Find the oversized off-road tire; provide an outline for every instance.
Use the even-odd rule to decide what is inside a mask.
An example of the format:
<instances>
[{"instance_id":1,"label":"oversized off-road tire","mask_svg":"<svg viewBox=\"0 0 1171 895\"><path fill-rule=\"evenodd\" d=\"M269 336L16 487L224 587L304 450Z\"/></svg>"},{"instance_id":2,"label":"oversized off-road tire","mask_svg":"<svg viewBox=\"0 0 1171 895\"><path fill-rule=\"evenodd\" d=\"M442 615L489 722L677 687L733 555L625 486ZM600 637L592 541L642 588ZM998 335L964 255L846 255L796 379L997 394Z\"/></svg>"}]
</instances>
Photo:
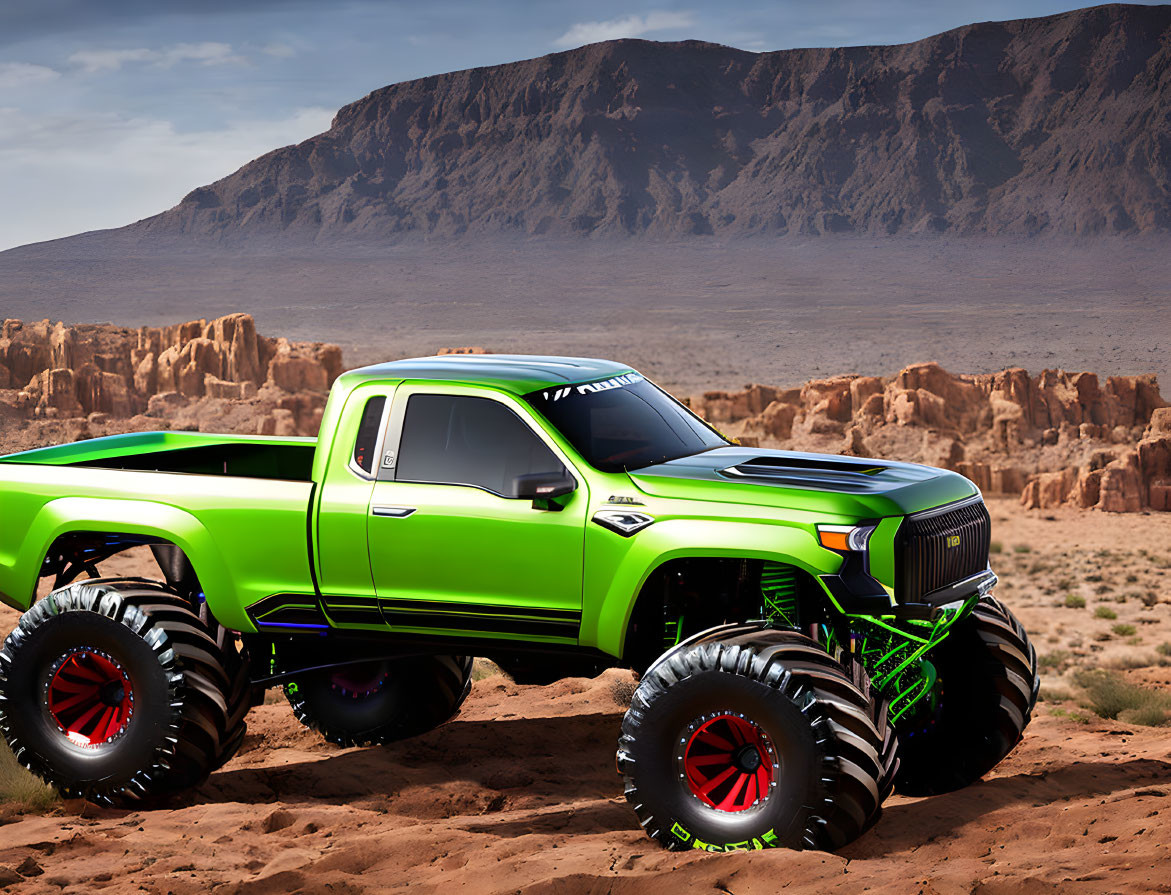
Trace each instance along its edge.
<instances>
[{"instance_id":1,"label":"oversized off-road tire","mask_svg":"<svg viewBox=\"0 0 1171 895\"><path fill-rule=\"evenodd\" d=\"M437 655L372 661L305 673L285 684L284 690L297 718L306 726L317 731L329 742L342 746L361 746L382 744L422 734L454 718L470 691L473 657Z\"/></svg>"},{"instance_id":2,"label":"oversized off-road tire","mask_svg":"<svg viewBox=\"0 0 1171 895\"><path fill-rule=\"evenodd\" d=\"M0 652L0 729L19 762L69 797L84 797L100 804L131 806L196 786L237 752L244 735L250 694L246 658L239 653L235 638L200 609L161 584L143 579L95 579L76 583L52 592L25 613Z\"/></svg>"},{"instance_id":3,"label":"oversized off-road tire","mask_svg":"<svg viewBox=\"0 0 1171 895\"><path fill-rule=\"evenodd\" d=\"M1039 686L1036 653L1018 619L996 599L988 595L978 602L969 616L955 625L945 641L928 655L938 674L935 709L896 726L900 740L901 767L894 783L901 794L920 796L950 792L975 782L1002 761L1020 741L1036 701Z\"/></svg>"},{"instance_id":4,"label":"oversized off-road tire","mask_svg":"<svg viewBox=\"0 0 1171 895\"><path fill-rule=\"evenodd\" d=\"M886 719L886 704L872 697L865 676L852 675L816 642L796 632L758 630L728 639L683 646L668 654L645 673L622 724L617 758L627 797L648 835L670 849L721 851L775 847L835 849L855 839L878 818L897 766L897 740Z\"/></svg>"}]
</instances>

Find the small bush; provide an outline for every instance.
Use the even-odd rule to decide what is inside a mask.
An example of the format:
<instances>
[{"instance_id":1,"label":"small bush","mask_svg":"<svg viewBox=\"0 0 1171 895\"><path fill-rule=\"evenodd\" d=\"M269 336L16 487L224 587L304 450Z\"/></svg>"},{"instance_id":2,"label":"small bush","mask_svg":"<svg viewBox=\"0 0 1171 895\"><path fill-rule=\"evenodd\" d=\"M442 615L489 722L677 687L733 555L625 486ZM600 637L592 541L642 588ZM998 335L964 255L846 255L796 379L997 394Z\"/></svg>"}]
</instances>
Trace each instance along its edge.
<instances>
[{"instance_id":1,"label":"small bush","mask_svg":"<svg viewBox=\"0 0 1171 895\"><path fill-rule=\"evenodd\" d=\"M1001 554L1003 551L1003 544L998 541L991 541L989 547L990 553L995 554Z\"/></svg>"},{"instance_id":2,"label":"small bush","mask_svg":"<svg viewBox=\"0 0 1171 895\"><path fill-rule=\"evenodd\" d=\"M14 805L18 810L30 812L44 812L50 810L58 801L58 796L55 791L19 765L4 741L0 738L0 804Z\"/></svg>"},{"instance_id":3,"label":"small bush","mask_svg":"<svg viewBox=\"0 0 1171 895\"><path fill-rule=\"evenodd\" d=\"M1114 658L1107 663L1110 668L1121 670L1131 670L1150 667L1159 664L1158 660L1153 656L1149 654L1122 654Z\"/></svg>"},{"instance_id":4,"label":"small bush","mask_svg":"<svg viewBox=\"0 0 1171 895\"><path fill-rule=\"evenodd\" d=\"M1138 576L1134 573L1128 573L1125 577L1125 581L1128 583L1136 583L1138 580Z\"/></svg>"},{"instance_id":5,"label":"small bush","mask_svg":"<svg viewBox=\"0 0 1171 895\"><path fill-rule=\"evenodd\" d=\"M1102 718L1119 720L1125 723L1140 724L1147 726L1164 726L1171 718L1171 694L1130 683L1117 674L1105 670L1098 669L1082 671L1075 675L1075 683L1084 690L1089 708Z\"/></svg>"},{"instance_id":6,"label":"small bush","mask_svg":"<svg viewBox=\"0 0 1171 895\"><path fill-rule=\"evenodd\" d=\"M1070 593L1066 595L1064 602L1065 607L1070 608L1085 608L1086 604L1085 598L1079 595Z\"/></svg>"},{"instance_id":7,"label":"small bush","mask_svg":"<svg viewBox=\"0 0 1171 895\"><path fill-rule=\"evenodd\" d=\"M1056 651L1042 655L1038 659L1038 663L1041 668L1050 669L1061 669L1069 662L1071 655L1068 650L1056 650Z\"/></svg>"},{"instance_id":8,"label":"small bush","mask_svg":"<svg viewBox=\"0 0 1171 895\"><path fill-rule=\"evenodd\" d=\"M1101 583L1095 587L1094 592L1097 594L1101 595L1112 592L1114 590L1113 586L1107 583Z\"/></svg>"},{"instance_id":9,"label":"small bush","mask_svg":"<svg viewBox=\"0 0 1171 895\"><path fill-rule=\"evenodd\" d=\"M494 662L490 660L481 658L476 658L473 663L472 676L473 682L478 682L493 676L505 674L501 668Z\"/></svg>"},{"instance_id":10,"label":"small bush","mask_svg":"<svg viewBox=\"0 0 1171 895\"><path fill-rule=\"evenodd\" d=\"M1096 618L1107 619L1117 619L1117 613L1112 609L1104 605L1098 605L1095 610L1094 615Z\"/></svg>"},{"instance_id":11,"label":"small bush","mask_svg":"<svg viewBox=\"0 0 1171 895\"><path fill-rule=\"evenodd\" d=\"M1031 546L1024 544L1013 545L1013 552L1017 554L1026 554L1031 553Z\"/></svg>"},{"instance_id":12,"label":"small bush","mask_svg":"<svg viewBox=\"0 0 1171 895\"><path fill-rule=\"evenodd\" d=\"M1051 709L1051 714L1056 717L1066 717L1070 720L1080 724L1086 724L1090 723L1090 718L1079 712L1071 712L1059 707Z\"/></svg>"},{"instance_id":13,"label":"small bush","mask_svg":"<svg viewBox=\"0 0 1171 895\"><path fill-rule=\"evenodd\" d=\"M1160 644L1155 648L1157 653L1158 653L1162 656L1171 657L1171 642L1165 642Z\"/></svg>"},{"instance_id":14,"label":"small bush","mask_svg":"<svg viewBox=\"0 0 1171 895\"><path fill-rule=\"evenodd\" d=\"M1093 583L1102 582L1102 575L1095 573L1084 576L1087 582Z\"/></svg>"},{"instance_id":15,"label":"small bush","mask_svg":"<svg viewBox=\"0 0 1171 895\"><path fill-rule=\"evenodd\" d=\"M1133 636L1136 632L1136 628L1133 624L1120 623L1113 626L1112 630L1115 635L1122 637L1128 637Z\"/></svg>"},{"instance_id":16,"label":"small bush","mask_svg":"<svg viewBox=\"0 0 1171 895\"><path fill-rule=\"evenodd\" d=\"M1149 591L1140 595L1140 599L1144 606L1148 608L1152 608L1159 603L1159 597L1154 591Z\"/></svg>"}]
</instances>

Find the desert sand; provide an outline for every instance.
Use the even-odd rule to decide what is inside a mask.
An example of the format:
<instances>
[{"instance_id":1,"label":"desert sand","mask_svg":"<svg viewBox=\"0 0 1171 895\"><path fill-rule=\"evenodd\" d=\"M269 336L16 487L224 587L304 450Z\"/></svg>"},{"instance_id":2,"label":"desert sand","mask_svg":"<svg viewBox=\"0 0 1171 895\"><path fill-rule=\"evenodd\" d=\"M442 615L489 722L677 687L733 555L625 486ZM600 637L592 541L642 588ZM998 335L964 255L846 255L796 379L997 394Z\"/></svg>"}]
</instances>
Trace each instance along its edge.
<instances>
[{"instance_id":1,"label":"desert sand","mask_svg":"<svg viewBox=\"0 0 1171 895\"><path fill-rule=\"evenodd\" d=\"M168 808L130 812L59 803L46 814L20 814L14 804L0 809L0 883L13 893L76 892L358 893L375 891L572 893L714 891L728 893L874 891L936 893L1171 892L1167 871L1171 833L1171 743L1166 730L1101 719L1085 706L1070 677L1080 668L1112 668L1131 680L1171 687L1171 671L1157 647L1171 640L1171 514L1104 514L1081 510L1025 511L1014 499L991 500L1000 595L1020 614L1046 667L1040 702L1021 746L984 781L960 792L929 799L891 798L877 826L839 854L779 851L725 856L661 851L637 827L612 761L619 721L635 679L616 669L591 680L570 679L545 687L518 686L488 666L457 720L423 737L384 748L338 750L299 726L279 696L253 711L244 751L192 796ZM142 560L131 558L107 564L114 574L142 571ZM3 609L0 629L14 624L16 613ZM1097 617L1099 605L1116 613L1116 619Z\"/></svg>"},{"instance_id":2,"label":"desert sand","mask_svg":"<svg viewBox=\"0 0 1171 895\"><path fill-rule=\"evenodd\" d=\"M746 383L790 384L846 373L886 375L909 364L935 359L952 372L986 373L1008 368L1090 370L1102 375L1171 374L1171 256L1163 239L1046 240L840 238L695 239L690 241L513 239L326 246L255 246L244 252L184 243L171 246L46 243L0 254L0 315L32 322L49 314L67 323L113 321L122 326L164 326L198 317L213 318L247 308L261 332L342 345L349 366L431 353L445 346L479 345L498 352L605 357L629 363L678 395L738 387Z\"/></svg>"}]
</instances>

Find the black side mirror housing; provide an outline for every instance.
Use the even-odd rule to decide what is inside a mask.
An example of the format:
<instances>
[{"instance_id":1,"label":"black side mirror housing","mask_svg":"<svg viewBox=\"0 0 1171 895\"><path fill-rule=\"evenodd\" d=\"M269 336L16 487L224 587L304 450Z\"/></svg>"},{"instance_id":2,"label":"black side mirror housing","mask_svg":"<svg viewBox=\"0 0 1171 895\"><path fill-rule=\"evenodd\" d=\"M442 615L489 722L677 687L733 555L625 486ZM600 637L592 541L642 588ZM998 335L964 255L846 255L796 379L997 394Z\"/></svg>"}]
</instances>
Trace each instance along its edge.
<instances>
[{"instance_id":1,"label":"black side mirror housing","mask_svg":"<svg viewBox=\"0 0 1171 895\"><path fill-rule=\"evenodd\" d=\"M519 499L532 499L535 508L544 509L561 508L549 502L572 493L577 487L577 482L567 470L524 474L513 477L513 496Z\"/></svg>"}]
</instances>

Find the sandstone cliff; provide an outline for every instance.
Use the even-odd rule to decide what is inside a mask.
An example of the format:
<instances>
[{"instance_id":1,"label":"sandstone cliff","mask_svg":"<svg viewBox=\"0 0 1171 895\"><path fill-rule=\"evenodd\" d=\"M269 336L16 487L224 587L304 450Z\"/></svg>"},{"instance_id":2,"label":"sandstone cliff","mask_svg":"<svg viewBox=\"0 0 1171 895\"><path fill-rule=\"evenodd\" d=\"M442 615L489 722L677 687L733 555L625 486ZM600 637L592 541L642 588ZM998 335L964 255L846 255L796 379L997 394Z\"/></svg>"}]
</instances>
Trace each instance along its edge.
<instances>
[{"instance_id":1,"label":"sandstone cliff","mask_svg":"<svg viewBox=\"0 0 1171 895\"><path fill-rule=\"evenodd\" d=\"M737 392L708 392L690 400L691 406L720 428L749 444L842 453L930 463L962 472L988 493L1021 494L1026 507L1049 507L1065 504L1115 511L1171 510L1171 410L1162 399L1155 376L1109 377L1103 384L1095 374L1047 370L1034 377L1021 368L984 375L951 375L936 363L911 365L890 379L847 375L785 389L753 384Z\"/></svg>"}]
</instances>

